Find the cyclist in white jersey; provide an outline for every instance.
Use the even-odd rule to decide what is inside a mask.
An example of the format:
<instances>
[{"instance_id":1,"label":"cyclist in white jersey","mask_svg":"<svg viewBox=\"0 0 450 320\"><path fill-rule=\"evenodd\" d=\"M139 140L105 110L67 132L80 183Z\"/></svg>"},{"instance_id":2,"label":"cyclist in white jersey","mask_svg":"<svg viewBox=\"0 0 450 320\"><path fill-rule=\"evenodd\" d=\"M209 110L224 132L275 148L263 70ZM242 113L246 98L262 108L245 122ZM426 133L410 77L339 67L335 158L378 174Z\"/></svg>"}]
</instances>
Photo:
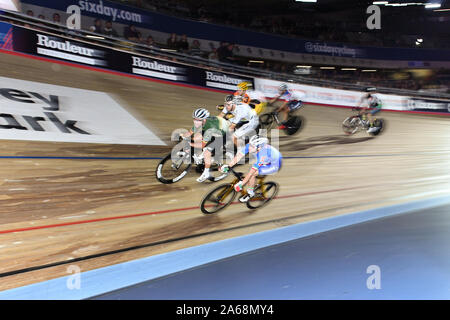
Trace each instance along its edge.
<instances>
[{"instance_id":1,"label":"cyclist in white jersey","mask_svg":"<svg viewBox=\"0 0 450 320\"><path fill-rule=\"evenodd\" d=\"M254 109L253 109L247 104L243 103L239 96L232 97L231 95L226 97L225 107L219 116L224 118L226 114L232 114L233 116L229 121L230 123L229 130L234 132L233 135L233 143L237 146L237 140L242 137L250 133L255 134L256 129L259 124L259 119ZM234 131L234 130L240 121L249 121L238 129Z\"/></svg>"}]
</instances>

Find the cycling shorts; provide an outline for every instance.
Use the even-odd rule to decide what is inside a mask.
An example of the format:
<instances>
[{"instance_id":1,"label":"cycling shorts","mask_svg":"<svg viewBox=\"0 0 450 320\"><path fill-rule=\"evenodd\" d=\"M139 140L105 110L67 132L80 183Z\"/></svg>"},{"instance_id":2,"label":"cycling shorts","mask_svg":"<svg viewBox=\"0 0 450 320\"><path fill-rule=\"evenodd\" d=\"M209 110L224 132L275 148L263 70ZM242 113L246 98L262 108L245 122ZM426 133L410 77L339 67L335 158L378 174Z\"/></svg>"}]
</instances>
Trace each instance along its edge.
<instances>
[{"instance_id":1,"label":"cycling shorts","mask_svg":"<svg viewBox=\"0 0 450 320\"><path fill-rule=\"evenodd\" d=\"M372 115L373 115L381 111L381 109L379 108L374 108L376 109L372 109L369 113Z\"/></svg>"},{"instance_id":2,"label":"cycling shorts","mask_svg":"<svg viewBox=\"0 0 450 320\"><path fill-rule=\"evenodd\" d=\"M288 103L288 106L291 112L292 111L299 109L302 105L302 101L298 100L293 100L295 101L292 101Z\"/></svg>"},{"instance_id":3,"label":"cycling shorts","mask_svg":"<svg viewBox=\"0 0 450 320\"><path fill-rule=\"evenodd\" d=\"M280 170L281 168L282 162L280 158L278 162L271 163L260 167L256 164L252 167L258 170L258 175L262 176L274 174Z\"/></svg>"}]
</instances>

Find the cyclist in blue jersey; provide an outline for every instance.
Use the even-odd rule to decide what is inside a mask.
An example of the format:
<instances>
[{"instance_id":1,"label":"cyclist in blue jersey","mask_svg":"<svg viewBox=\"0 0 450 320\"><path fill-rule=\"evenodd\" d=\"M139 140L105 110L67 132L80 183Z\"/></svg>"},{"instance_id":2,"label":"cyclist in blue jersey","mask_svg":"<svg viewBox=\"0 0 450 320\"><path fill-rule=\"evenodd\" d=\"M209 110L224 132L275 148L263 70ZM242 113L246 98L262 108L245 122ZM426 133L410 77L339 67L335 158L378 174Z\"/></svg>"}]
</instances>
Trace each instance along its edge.
<instances>
[{"instance_id":1,"label":"cyclist in blue jersey","mask_svg":"<svg viewBox=\"0 0 450 320\"><path fill-rule=\"evenodd\" d=\"M279 99L283 101L282 105L277 109L277 112L280 112L281 118L281 124L277 129L286 129L285 123L288 118L288 113L294 111L298 109L303 105L302 101L303 95L299 92L288 89L288 86L284 83L279 85L278 91L278 95L276 96L267 103L272 104Z\"/></svg>"},{"instance_id":2,"label":"cyclist in blue jersey","mask_svg":"<svg viewBox=\"0 0 450 320\"><path fill-rule=\"evenodd\" d=\"M239 199L240 202L246 202L254 196L254 189L257 176L262 176L274 174L281 169L282 161L282 154L275 148L268 144L268 138L257 135L253 135L248 144L241 150L236 155L229 165L223 165L219 168L221 172L228 172L229 168L234 166L236 164L248 153L256 153L256 160L249 171L245 178L234 186L235 190L239 193L243 188L248 183L247 194Z\"/></svg>"}]
</instances>

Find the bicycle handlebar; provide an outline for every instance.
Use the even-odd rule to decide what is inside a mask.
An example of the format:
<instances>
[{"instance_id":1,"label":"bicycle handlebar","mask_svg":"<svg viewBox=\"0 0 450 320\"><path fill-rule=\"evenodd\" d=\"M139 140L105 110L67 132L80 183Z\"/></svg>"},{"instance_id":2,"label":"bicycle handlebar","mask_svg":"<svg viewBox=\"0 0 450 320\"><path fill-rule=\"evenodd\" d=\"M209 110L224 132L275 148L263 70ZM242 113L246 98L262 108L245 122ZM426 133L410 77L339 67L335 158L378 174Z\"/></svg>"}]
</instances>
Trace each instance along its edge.
<instances>
[{"instance_id":1,"label":"bicycle handlebar","mask_svg":"<svg viewBox=\"0 0 450 320\"><path fill-rule=\"evenodd\" d=\"M243 173L239 172L237 172L231 167L229 167L230 172L232 172L235 176L237 178L240 180L242 180Z\"/></svg>"}]
</instances>

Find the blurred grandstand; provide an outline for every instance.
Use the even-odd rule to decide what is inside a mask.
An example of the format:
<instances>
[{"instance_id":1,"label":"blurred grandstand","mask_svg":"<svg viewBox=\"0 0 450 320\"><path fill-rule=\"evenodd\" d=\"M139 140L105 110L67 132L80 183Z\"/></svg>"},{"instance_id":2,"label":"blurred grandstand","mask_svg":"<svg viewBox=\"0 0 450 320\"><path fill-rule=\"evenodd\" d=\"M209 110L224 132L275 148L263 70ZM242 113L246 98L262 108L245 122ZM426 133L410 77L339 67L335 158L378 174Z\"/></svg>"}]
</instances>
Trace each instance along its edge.
<instances>
[{"instance_id":1,"label":"blurred grandstand","mask_svg":"<svg viewBox=\"0 0 450 320\"><path fill-rule=\"evenodd\" d=\"M339 59L333 64L329 60L312 58L307 60L286 59L284 54L261 58L261 50L242 49L242 44L236 45L236 38L225 39L219 38L209 42L173 32L165 38L159 33L131 25L121 30L113 23L97 19L91 23L82 23L80 31L69 30L60 22L66 19L48 15L48 20L42 13L38 17L25 5L22 13L5 13L2 17L3 21L58 33L92 42L100 43L148 54L154 57L251 75L263 75L268 78L342 88L357 88L369 85L388 88L426 93L449 93L450 81L450 72L448 67L429 66L428 62L422 61L416 66L407 67L391 65L387 68L362 66L356 59L348 59L348 63L354 63L351 67L343 66ZM297 3L292 0L263 0L255 2L208 0L116 0L115 2L157 13L205 22L216 25L224 25L269 35L275 35L296 39L336 43L377 48L389 46L392 50L408 48L415 50L444 49L450 48L450 17L443 0L439 10L425 10L423 6L414 5L397 7L391 6L383 8L382 30L368 30L365 25L368 15L362 14L373 1L346 1L322 0L315 4Z\"/></svg>"}]
</instances>

